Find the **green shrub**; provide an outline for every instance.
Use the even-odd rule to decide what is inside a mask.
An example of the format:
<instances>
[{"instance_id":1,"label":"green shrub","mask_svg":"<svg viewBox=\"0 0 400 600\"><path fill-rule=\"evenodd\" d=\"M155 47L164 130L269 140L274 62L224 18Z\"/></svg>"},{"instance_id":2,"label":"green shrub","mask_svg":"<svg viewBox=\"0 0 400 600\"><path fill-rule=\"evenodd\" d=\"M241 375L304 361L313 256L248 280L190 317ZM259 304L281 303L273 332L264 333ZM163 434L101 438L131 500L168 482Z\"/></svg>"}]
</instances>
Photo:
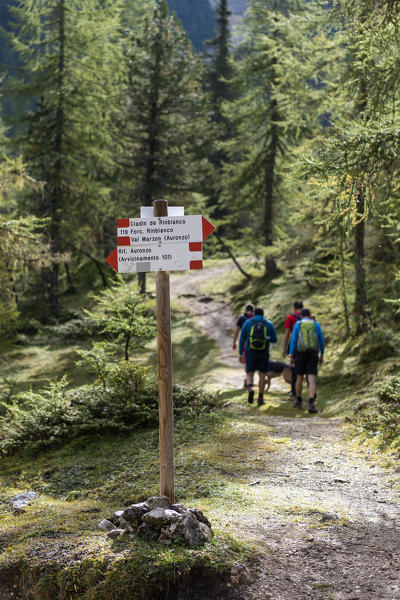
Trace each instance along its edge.
<instances>
[{"instance_id":1,"label":"green shrub","mask_svg":"<svg viewBox=\"0 0 400 600\"><path fill-rule=\"evenodd\" d=\"M361 431L366 438L375 438L378 442L380 447L398 446L400 443L400 376L393 377L388 377L375 389L376 402L371 406L367 406L365 410L360 410L353 416L352 421Z\"/></svg>"},{"instance_id":2,"label":"green shrub","mask_svg":"<svg viewBox=\"0 0 400 600\"><path fill-rule=\"evenodd\" d=\"M113 433L126 433L135 429L156 425L158 421L158 384L149 369L124 361L114 364L109 370L105 387L93 385L68 390L68 380L64 378L51 384L49 388L37 393L32 392L20 394L14 398L13 409L5 416L0 419L0 451L4 454L12 454L21 449L28 450L38 450L66 442L83 435ZM174 410L176 418L193 416L216 407L217 399L200 387L174 386Z\"/></svg>"},{"instance_id":3,"label":"green shrub","mask_svg":"<svg viewBox=\"0 0 400 600\"><path fill-rule=\"evenodd\" d=\"M384 403L400 407L400 376L387 377L383 382L377 389L377 395L380 401Z\"/></svg>"}]
</instances>

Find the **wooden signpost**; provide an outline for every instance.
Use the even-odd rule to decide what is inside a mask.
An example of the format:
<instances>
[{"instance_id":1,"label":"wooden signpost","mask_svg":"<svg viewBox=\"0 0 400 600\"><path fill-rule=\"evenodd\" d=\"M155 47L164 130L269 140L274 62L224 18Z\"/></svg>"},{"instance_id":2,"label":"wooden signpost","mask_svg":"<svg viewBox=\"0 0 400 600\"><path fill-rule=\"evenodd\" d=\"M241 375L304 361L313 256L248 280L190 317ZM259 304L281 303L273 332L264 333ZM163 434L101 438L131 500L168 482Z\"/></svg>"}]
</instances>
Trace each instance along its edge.
<instances>
[{"instance_id":1,"label":"wooden signpost","mask_svg":"<svg viewBox=\"0 0 400 600\"><path fill-rule=\"evenodd\" d=\"M167 496L174 502L173 420L172 361L169 270L202 269L202 243L215 228L203 215L176 215L176 209L173 217L168 211L168 202L164 200L156 200L153 204L153 215L141 218L117 219L117 246L105 260L118 272L123 273L156 271L156 306L158 362L159 416L160 489L161 494ZM149 210L142 207L142 212L147 214Z\"/></svg>"}]
</instances>

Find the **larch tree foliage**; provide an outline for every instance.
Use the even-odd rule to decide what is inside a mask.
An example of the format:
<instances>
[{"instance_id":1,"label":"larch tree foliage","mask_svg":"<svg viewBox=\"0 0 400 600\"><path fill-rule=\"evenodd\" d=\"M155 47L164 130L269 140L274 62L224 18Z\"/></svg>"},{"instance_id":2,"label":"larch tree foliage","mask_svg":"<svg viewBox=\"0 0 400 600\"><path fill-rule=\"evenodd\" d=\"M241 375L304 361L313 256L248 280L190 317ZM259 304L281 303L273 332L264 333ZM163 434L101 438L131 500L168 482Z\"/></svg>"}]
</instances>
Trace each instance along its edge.
<instances>
[{"instance_id":1,"label":"larch tree foliage","mask_svg":"<svg viewBox=\"0 0 400 600\"><path fill-rule=\"evenodd\" d=\"M400 4L397 0L368 1L361 3L350 0L345 3L336 3L333 13L336 23L342 23L342 28L336 32L336 43L346 50L339 77L336 82L331 99L333 119L326 141L314 156L308 157L305 163L305 174L316 179L318 195L322 185L333 200L332 218L353 237L354 303L355 333L360 334L369 326L370 316L367 301L368 281L366 275L365 229L368 218L373 218L384 227L393 240L399 232L398 205L400 177L400 103L399 99L400 79L398 66L400 59L400 23L398 15Z\"/></svg>"},{"instance_id":2,"label":"larch tree foliage","mask_svg":"<svg viewBox=\"0 0 400 600\"><path fill-rule=\"evenodd\" d=\"M98 240L99 224L107 212L106 203L111 185L110 180L114 170L112 138L112 108L117 92L115 85L120 63L118 33L119 2L112 0L21 0L11 9L15 25L14 33L8 36L20 65L18 72L6 81L5 91L8 96L25 100L25 108L15 119L14 148L23 155L29 173L44 185L40 193L32 191L26 196L23 209L37 217L49 219L47 230L52 260L51 267L42 270L42 290L52 313L56 314L60 306L59 269L62 255L69 251L75 252L81 244L85 246L85 252L100 245Z\"/></svg>"},{"instance_id":3,"label":"larch tree foliage","mask_svg":"<svg viewBox=\"0 0 400 600\"><path fill-rule=\"evenodd\" d=\"M231 30L229 20L231 13L229 7L228 0L220 0L215 9L216 13L216 36L206 43L209 49L210 47L211 53L208 71L208 77L212 95L215 106L216 119L220 121L224 118L221 112L220 105L223 100L230 100L232 97L232 90L229 82L232 76L231 51Z\"/></svg>"},{"instance_id":4,"label":"larch tree foliage","mask_svg":"<svg viewBox=\"0 0 400 600\"><path fill-rule=\"evenodd\" d=\"M314 19L317 11L313 4L294 0L252 0L249 6L243 34L243 41L238 50L233 80L238 96L231 102L225 103L225 113L235 129L235 137L224 145L229 158L226 168L224 197L226 202L232 203L232 197L238 216L252 214L251 230L253 239L259 241L260 237L266 250L265 273L269 276L276 272L277 266L271 250L274 242L274 212L280 209L284 200L279 186L284 162L289 160L292 150L316 127L320 108L319 103L318 77L323 59L323 45L315 32L316 23Z\"/></svg>"},{"instance_id":5,"label":"larch tree foliage","mask_svg":"<svg viewBox=\"0 0 400 600\"><path fill-rule=\"evenodd\" d=\"M208 172L209 114L208 100L202 90L203 67L180 24L174 16L169 14L167 2L162 0L154 7L154 13L144 21L142 33L132 29L126 42L128 67L126 87L122 97L120 143L120 183L130 217L143 205L150 207L155 199L166 198L170 201L189 204L194 192L201 192L201 183ZM141 289L145 292L145 276L141 274Z\"/></svg>"},{"instance_id":6,"label":"larch tree foliage","mask_svg":"<svg viewBox=\"0 0 400 600\"><path fill-rule=\"evenodd\" d=\"M20 315L20 298L25 296L26 292L29 288L28 284L29 276L33 269L39 269L48 264L48 248L43 233L46 226L46 222L33 216L19 216L17 208L19 195L28 187L39 191L41 185L32 179L27 173L20 158L12 160L4 156L0 161L0 330L3 335L12 332L17 325Z\"/></svg>"},{"instance_id":7,"label":"larch tree foliage","mask_svg":"<svg viewBox=\"0 0 400 600\"><path fill-rule=\"evenodd\" d=\"M230 139L233 134L231 124L222 110L222 103L233 99L233 92L231 81L233 70L231 59L231 28L229 20L231 13L229 9L228 0L220 0L215 8L216 16L216 36L207 42L208 56L206 63L206 87L210 93L213 105L213 118L216 128L216 136L210 159L216 170L215 175L210 181L211 185L208 193L210 207L217 219L226 217L228 211L226 206L222 205L219 200L222 187L222 166L228 159L222 143Z\"/></svg>"}]
</instances>

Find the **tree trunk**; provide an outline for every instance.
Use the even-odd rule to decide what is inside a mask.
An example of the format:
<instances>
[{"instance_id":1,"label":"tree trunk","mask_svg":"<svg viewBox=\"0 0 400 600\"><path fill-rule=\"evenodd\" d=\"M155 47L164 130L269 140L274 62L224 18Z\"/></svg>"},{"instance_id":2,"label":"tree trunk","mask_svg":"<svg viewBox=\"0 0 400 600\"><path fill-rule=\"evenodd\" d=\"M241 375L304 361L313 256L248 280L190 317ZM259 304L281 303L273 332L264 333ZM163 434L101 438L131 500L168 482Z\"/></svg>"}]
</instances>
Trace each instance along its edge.
<instances>
[{"instance_id":1,"label":"tree trunk","mask_svg":"<svg viewBox=\"0 0 400 600\"><path fill-rule=\"evenodd\" d=\"M345 244L343 224L339 224L340 236L340 264L341 282L342 300L344 317L345 321L346 335L349 336L351 331L350 328L350 321L348 301L347 297L346 280L345 250Z\"/></svg>"},{"instance_id":2,"label":"tree trunk","mask_svg":"<svg viewBox=\"0 0 400 600\"><path fill-rule=\"evenodd\" d=\"M65 270L66 274L67 282L69 288L73 288L73 284L72 280L68 263L65 263Z\"/></svg>"},{"instance_id":3,"label":"tree trunk","mask_svg":"<svg viewBox=\"0 0 400 600\"><path fill-rule=\"evenodd\" d=\"M146 272L139 272L138 274L138 278L139 288L140 294L145 294L146 292Z\"/></svg>"},{"instance_id":4,"label":"tree trunk","mask_svg":"<svg viewBox=\"0 0 400 600\"><path fill-rule=\"evenodd\" d=\"M263 227L265 244L267 248L272 246L273 212L273 191L277 150L277 130L274 124L272 128L271 140L265 167L265 196L264 219ZM270 275L277 271L277 266L274 258L267 256L265 264L265 274ZM271 118L275 119L276 117L274 112Z\"/></svg>"},{"instance_id":5,"label":"tree trunk","mask_svg":"<svg viewBox=\"0 0 400 600\"><path fill-rule=\"evenodd\" d=\"M214 234L216 236L222 247L227 253L241 273L248 279L251 279L251 275L250 275L246 272L244 270L240 265L234 255L230 249L225 243L220 235L215 229Z\"/></svg>"},{"instance_id":6,"label":"tree trunk","mask_svg":"<svg viewBox=\"0 0 400 600\"><path fill-rule=\"evenodd\" d=\"M62 194L63 144L64 112L64 81L65 59L65 0L59 0L58 10L59 8L59 47L58 70L58 101L55 122L55 159L54 168L55 176L53 189L51 191L50 224L49 228L50 238L50 252L53 260L59 252L60 224L60 209L62 206ZM53 262L50 268L49 287L49 301L52 314L57 314L60 305L58 287L59 265L57 262Z\"/></svg>"},{"instance_id":7,"label":"tree trunk","mask_svg":"<svg viewBox=\"0 0 400 600\"><path fill-rule=\"evenodd\" d=\"M365 202L365 192L362 183L357 192L357 216L358 220L354 228L354 251L355 273L355 296L354 311L356 327L356 334L362 333L365 329L367 299L366 288L365 265L365 250L364 246L365 232L365 222L364 218Z\"/></svg>"},{"instance_id":8,"label":"tree trunk","mask_svg":"<svg viewBox=\"0 0 400 600\"><path fill-rule=\"evenodd\" d=\"M125 342L125 347L124 351L125 357L125 361L128 361L129 359L129 352L130 338L132 337L128 333Z\"/></svg>"}]
</instances>

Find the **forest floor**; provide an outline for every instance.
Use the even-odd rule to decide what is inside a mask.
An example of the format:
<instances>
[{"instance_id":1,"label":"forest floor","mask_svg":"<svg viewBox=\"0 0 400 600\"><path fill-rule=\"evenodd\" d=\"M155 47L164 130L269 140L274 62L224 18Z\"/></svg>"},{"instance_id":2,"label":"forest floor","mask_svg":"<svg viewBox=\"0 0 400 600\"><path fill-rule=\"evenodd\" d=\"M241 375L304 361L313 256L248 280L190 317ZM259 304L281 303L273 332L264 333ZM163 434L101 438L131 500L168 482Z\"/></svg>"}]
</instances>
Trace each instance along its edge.
<instances>
[{"instance_id":1,"label":"forest floor","mask_svg":"<svg viewBox=\"0 0 400 600\"><path fill-rule=\"evenodd\" d=\"M243 404L232 404L234 411L247 412L252 420L266 427L270 438L287 442L279 444L279 450L260 458L259 465L249 459L248 478L248 494L259 506L253 514L235 515L234 522L235 532L255 544L259 552L259 560L243 577L242 583L232 582L231 591L212 598L259 600L269 598L275 600L400 600L400 495L397 475L378 464L367 447L354 443L342 419L313 416L295 411L285 395L288 386L280 379L273 379L266 406L259 408L246 404L246 395L243 391ZM220 369L215 387L224 390L243 386L243 373L236 354L232 350L232 327L234 316L231 308L220 296L216 298L202 293L202 284L222 274L222 268L216 267L213 274L204 272L194 279L187 274L174 281L171 294L194 316L202 332L217 342L221 354L219 361L226 369ZM265 510L261 510L265 498Z\"/></svg>"}]
</instances>

